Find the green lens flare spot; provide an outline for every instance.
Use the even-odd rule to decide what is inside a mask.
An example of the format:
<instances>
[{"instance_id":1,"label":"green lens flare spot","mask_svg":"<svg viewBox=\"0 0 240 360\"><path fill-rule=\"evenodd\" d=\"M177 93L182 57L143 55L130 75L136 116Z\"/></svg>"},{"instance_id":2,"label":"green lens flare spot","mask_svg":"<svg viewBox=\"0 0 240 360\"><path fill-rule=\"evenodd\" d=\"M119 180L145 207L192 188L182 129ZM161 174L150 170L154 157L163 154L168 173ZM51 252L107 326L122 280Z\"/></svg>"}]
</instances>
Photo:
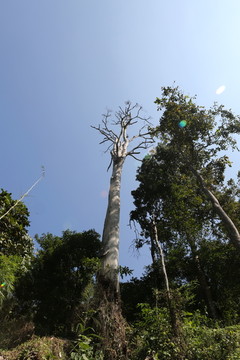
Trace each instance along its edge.
<instances>
[{"instance_id":1,"label":"green lens flare spot","mask_svg":"<svg viewBox=\"0 0 240 360\"><path fill-rule=\"evenodd\" d=\"M187 124L187 121L183 120L179 122L178 125L180 128L184 128Z\"/></svg>"}]
</instances>

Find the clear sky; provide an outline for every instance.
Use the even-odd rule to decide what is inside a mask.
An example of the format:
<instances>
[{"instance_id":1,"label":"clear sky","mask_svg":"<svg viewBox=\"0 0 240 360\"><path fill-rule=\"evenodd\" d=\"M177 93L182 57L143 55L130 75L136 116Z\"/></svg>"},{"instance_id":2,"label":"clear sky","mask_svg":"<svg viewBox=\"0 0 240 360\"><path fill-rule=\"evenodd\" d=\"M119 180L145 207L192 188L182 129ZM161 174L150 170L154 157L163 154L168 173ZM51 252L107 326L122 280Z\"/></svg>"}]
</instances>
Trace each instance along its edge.
<instances>
[{"instance_id":1,"label":"clear sky","mask_svg":"<svg viewBox=\"0 0 240 360\"><path fill-rule=\"evenodd\" d=\"M197 95L199 105L210 106L215 100L233 110L236 114L240 114L239 88L240 82L240 0L170 0L166 1L156 0L86 0L2 0L0 6L0 144L1 156L0 187L12 193L15 199L19 198L41 174L41 165L45 166L46 176L24 200L29 209L31 225L29 231L31 236L48 232L58 235L66 229L81 231L93 228L101 234L107 205L107 198L103 193L108 190L110 174L106 172L110 156L104 153L104 145L98 145L102 138L89 126L101 123L101 115L108 108L115 110L127 100L141 104L156 125L159 117L153 102L160 93L161 86L172 86L174 81L189 95ZM120 264L135 269L134 276L141 276L144 264L150 263L149 249L145 248L138 258L130 246L135 234L128 228L129 212L133 209L131 191L137 187L135 179L136 164L133 159L127 159L123 173L121 209L121 233ZM224 85L225 89L220 95L215 90Z\"/></svg>"}]
</instances>

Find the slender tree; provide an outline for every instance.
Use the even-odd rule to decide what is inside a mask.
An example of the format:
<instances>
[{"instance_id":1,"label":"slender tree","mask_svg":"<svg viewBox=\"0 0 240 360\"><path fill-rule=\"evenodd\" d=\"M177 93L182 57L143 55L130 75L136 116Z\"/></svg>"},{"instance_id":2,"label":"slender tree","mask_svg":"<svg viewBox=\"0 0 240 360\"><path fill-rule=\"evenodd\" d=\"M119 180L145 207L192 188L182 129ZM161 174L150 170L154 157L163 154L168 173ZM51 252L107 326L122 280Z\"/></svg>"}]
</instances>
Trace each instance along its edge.
<instances>
[{"instance_id":1,"label":"slender tree","mask_svg":"<svg viewBox=\"0 0 240 360\"><path fill-rule=\"evenodd\" d=\"M103 135L103 139L100 143L108 143L109 145L106 151L110 151L111 159L108 169L112 166L112 173L110 181L110 186L108 198L108 205L103 229L101 259L101 268L98 275L98 290L101 300L99 308L100 310L100 318L102 327L101 332L104 338L105 358L110 360L127 358L125 332L123 319L121 313L119 287L119 231L120 209L120 193L122 170L126 158L130 156L137 160L142 149L147 149L153 142L152 136L149 133L149 118L142 116L142 107L137 104L133 105L126 101L125 108L119 107L119 109L115 114L115 119L111 120L111 112L108 111L107 114L103 115L102 124L97 127L91 126ZM136 123L139 127L137 134L130 136L130 131Z\"/></svg>"},{"instance_id":2,"label":"slender tree","mask_svg":"<svg viewBox=\"0 0 240 360\"><path fill-rule=\"evenodd\" d=\"M163 244L171 237L176 229L172 229L171 219L168 213L169 209L173 210L174 204L170 196L171 184L164 178L164 174L167 168L161 166L156 160L154 155L149 155L143 162L141 167L138 171L137 179L140 183L138 189L132 192L134 199L135 210L130 213L130 220L138 222L141 228L140 236L142 236L147 240L137 239L137 246L141 246L143 241L150 244L153 265L159 266L159 272L163 277L165 287L166 301L171 323L173 337L173 341L178 345L180 350L179 359L185 357L185 344L182 335L182 329L176 303L170 283L165 258L166 252L163 248Z\"/></svg>"},{"instance_id":3,"label":"slender tree","mask_svg":"<svg viewBox=\"0 0 240 360\"><path fill-rule=\"evenodd\" d=\"M181 328L178 314L176 310L176 306L171 289L170 290L169 280L166 267L165 257L162 245L160 241L159 240L157 226L154 215L152 218L151 225L152 229L151 239L155 243L157 251L158 251L161 262L161 266L164 277L166 292L167 303L169 311L173 333L174 337L177 342L182 348L183 351L184 346L181 335Z\"/></svg>"},{"instance_id":4,"label":"slender tree","mask_svg":"<svg viewBox=\"0 0 240 360\"><path fill-rule=\"evenodd\" d=\"M146 239L145 242L150 242L153 263L157 263L158 258L164 261L164 253L159 246L162 247L161 243L164 245L167 262L171 251L177 248L184 248L186 253L192 258L202 291L205 296L206 304L209 310L209 315L216 319L216 312L211 294L211 290L207 283L203 268L202 269L198 251L202 233L207 234L207 229L211 229L211 224L213 220L210 206L201 206L204 201L204 197L199 190L195 178L179 170L179 162L176 156L172 157L172 150L160 145L155 150L153 154L144 161L138 171L137 178L140 184L138 188L132 192L134 199L135 210L131 212L131 220L135 220L140 224L142 231L141 235ZM172 293L167 291L167 298L172 321L173 332L177 335L177 319L172 310L173 306L169 300ZM161 260L161 268L165 278L166 289L169 288L168 276L165 275L165 264ZM142 242L138 240L137 245L141 246ZM152 222L153 213L154 217L155 226ZM155 241L160 238L162 242ZM150 230L155 227L154 232ZM158 252L160 256L155 256Z\"/></svg>"},{"instance_id":5,"label":"slender tree","mask_svg":"<svg viewBox=\"0 0 240 360\"><path fill-rule=\"evenodd\" d=\"M212 205L213 209L220 219L226 230L230 240L237 249L240 250L240 235L239 231L229 215L224 210L216 196L216 192L224 185L224 174L226 166L231 164L227 155L221 155L229 149L237 150L236 135L240 135L240 117L234 115L231 110L226 110L224 106L215 104L208 110L194 102L195 99L184 95L178 88L166 87L162 89L162 97L156 99L155 103L158 105L158 110L163 111L160 120L159 126L154 130L160 140L160 143L169 149L172 154L169 160L169 166L171 166L171 161L178 159L178 167L181 173L185 172L190 173L195 177L201 190L205 197Z\"/></svg>"}]
</instances>

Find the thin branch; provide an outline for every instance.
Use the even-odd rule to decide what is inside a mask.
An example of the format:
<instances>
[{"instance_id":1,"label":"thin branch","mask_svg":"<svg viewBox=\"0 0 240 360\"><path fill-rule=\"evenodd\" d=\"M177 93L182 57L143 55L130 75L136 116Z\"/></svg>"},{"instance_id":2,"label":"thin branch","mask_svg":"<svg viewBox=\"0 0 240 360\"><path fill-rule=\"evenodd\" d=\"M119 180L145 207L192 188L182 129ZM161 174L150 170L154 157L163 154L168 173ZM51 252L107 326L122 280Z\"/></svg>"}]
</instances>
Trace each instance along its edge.
<instances>
[{"instance_id":1,"label":"thin branch","mask_svg":"<svg viewBox=\"0 0 240 360\"><path fill-rule=\"evenodd\" d=\"M45 170L43 166L42 169L42 173L41 175L36 181L24 194L21 198L16 201L14 205L9 208L0 218L1 221L11 210L12 210L23 200L36 185L43 179L45 175Z\"/></svg>"},{"instance_id":2,"label":"thin branch","mask_svg":"<svg viewBox=\"0 0 240 360\"><path fill-rule=\"evenodd\" d=\"M132 156L135 160L140 161L142 160L134 156L140 154L140 149L148 149L154 142L153 138L149 130L150 126L151 125L149 121L150 117L145 118L141 116L142 107L137 104L132 105L130 101L125 103L125 108L119 106L119 110L115 114L115 120L111 120L110 125L117 126L119 130L117 135L114 131L109 128L109 119L111 115L109 110L106 115L103 115L102 126L98 124L98 127L92 126L91 127L99 131L103 136L103 140L99 143L102 144L109 141L110 143L105 153L111 150L111 161L108 167L108 171L115 157L124 156ZM133 136L129 139L127 128L136 124L142 120L143 125L138 131L137 135ZM131 150L127 152L127 150L129 143L138 138L140 139L138 145L134 146Z\"/></svg>"},{"instance_id":3,"label":"thin branch","mask_svg":"<svg viewBox=\"0 0 240 360\"><path fill-rule=\"evenodd\" d=\"M138 149L147 149L147 144L144 142L142 142L129 151L129 153L133 152Z\"/></svg>"},{"instance_id":4,"label":"thin branch","mask_svg":"<svg viewBox=\"0 0 240 360\"><path fill-rule=\"evenodd\" d=\"M154 141L151 139L145 139L145 140L141 142L129 151L128 154L132 153L133 152L134 154L135 150L140 149L148 149L150 146L151 148L151 146Z\"/></svg>"},{"instance_id":5,"label":"thin branch","mask_svg":"<svg viewBox=\"0 0 240 360\"><path fill-rule=\"evenodd\" d=\"M102 144L110 140L106 138L102 140L99 144Z\"/></svg>"},{"instance_id":6,"label":"thin branch","mask_svg":"<svg viewBox=\"0 0 240 360\"><path fill-rule=\"evenodd\" d=\"M111 160L107 169L107 172L109 170L111 166L113 161L112 157L111 156Z\"/></svg>"},{"instance_id":7,"label":"thin branch","mask_svg":"<svg viewBox=\"0 0 240 360\"><path fill-rule=\"evenodd\" d=\"M106 130L101 128L100 125L97 127L91 125L91 127L100 132L105 137L103 141L99 143L102 143L106 141L116 142L115 141L115 137L118 137L112 132L114 134L112 137L111 132L111 131L106 128Z\"/></svg>"},{"instance_id":8,"label":"thin branch","mask_svg":"<svg viewBox=\"0 0 240 360\"><path fill-rule=\"evenodd\" d=\"M108 147L104 152L105 153L107 153L114 145L111 143Z\"/></svg>"},{"instance_id":9,"label":"thin branch","mask_svg":"<svg viewBox=\"0 0 240 360\"><path fill-rule=\"evenodd\" d=\"M132 152L128 152L127 155L138 154L142 153L139 151L130 151Z\"/></svg>"},{"instance_id":10,"label":"thin branch","mask_svg":"<svg viewBox=\"0 0 240 360\"><path fill-rule=\"evenodd\" d=\"M139 159L135 157L132 153L130 154L131 153L127 154L132 157L136 160L140 162L142 162L142 159ZM136 154L135 152L134 154Z\"/></svg>"},{"instance_id":11,"label":"thin branch","mask_svg":"<svg viewBox=\"0 0 240 360\"><path fill-rule=\"evenodd\" d=\"M112 135L115 139L117 136L113 131L113 130L108 128L108 117L111 115L104 115L105 119L102 120L103 123L105 127L104 126L104 131L105 129L108 133L112 134ZM99 127L100 129L100 126Z\"/></svg>"},{"instance_id":12,"label":"thin branch","mask_svg":"<svg viewBox=\"0 0 240 360\"><path fill-rule=\"evenodd\" d=\"M141 138L139 137L149 140L150 143L150 140L153 144L154 140L152 136L151 136L149 132L143 133L141 133L141 130L147 126L145 124L140 130L138 134L133 136L133 137L129 139L129 142L131 142L137 138Z\"/></svg>"}]
</instances>

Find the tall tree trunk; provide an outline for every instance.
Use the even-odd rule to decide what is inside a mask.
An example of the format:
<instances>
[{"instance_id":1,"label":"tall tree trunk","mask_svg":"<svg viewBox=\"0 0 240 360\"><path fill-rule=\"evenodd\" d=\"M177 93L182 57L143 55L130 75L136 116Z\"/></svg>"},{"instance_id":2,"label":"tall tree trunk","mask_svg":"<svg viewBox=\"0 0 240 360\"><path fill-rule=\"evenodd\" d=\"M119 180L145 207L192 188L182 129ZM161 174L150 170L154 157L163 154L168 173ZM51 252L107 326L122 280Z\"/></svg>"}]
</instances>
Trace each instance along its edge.
<instances>
[{"instance_id":1,"label":"tall tree trunk","mask_svg":"<svg viewBox=\"0 0 240 360\"><path fill-rule=\"evenodd\" d=\"M120 197L121 177L124 160L124 157L117 160L119 161L114 161L110 185L108 201L108 206L105 219L102 241L101 266L98 276L98 284L97 288L98 292L97 296L99 300L98 312L100 325L100 333L102 338L105 360L118 360L127 359L127 347L125 329L126 324L121 311L119 288L119 231L120 209Z\"/></svg>"},{"instance_id":2,"label":"tall tree trunk","mask_svg":"<svg viewBox=\"0 0 240 360\"><path fill-rule=\"evenodd\" d=\"M118 133L109 127L109 123L110 111L103 115L102 126L92 127L100 132L104 137L101 143L110 142L107 151L111 149L111 161L109 167L113 164L112 176L111 176L107 211L105 219L102 242L101 265L97 278L98 292L95 297L99 299L100 303L98 308L101 327L100 333L103 338L103 344L105 355L104 360L115 360L127 359L126 349L125 324L121 311L119 288L119 231L120 209L120 192L122 168L126 157L130 156L137 160L136 155L140 154L140 149L147 149L153 142L152 136L149 132L149 119L141 116L141 112L142 108L137 104L133 105L129 101L125 103L125 108L119 107L119 111L115 113L115 120L110 124L118 127ZM136 135L129 137L127 133L128 129L139 121L143 122L143 126L138 131ZM131 142L131 149L127 148ZM138 143L134 142L138 139Z\"/></svg>"},{"instance_id":3,"label":"tall tree trunk","mask_svg":"<svg viewBox=\"0 0 240 360\"><path fill-rule=\"evenodd\" d=\"M220 204L218 200L214 195L207 187L201 175L190 165L190 169L197 179L201 187L201 188L209 200L211 201L213 208L219 217L222 221L224 225L227 230L229 237L233 245L239 250L240 250L240 233L231 219L224 210Z\"/></svg>"},{"instance_id":4,"label":"tall tree trunk","mask_svg":"<svg viewBox=\"0 0 240 360\"><path fill-rule=\"evenodd\" d=\"M197 250L194 241L190 240L187 242L189 242L192 254L193 260L197 270L197 274L198 280L204 294L209 314L213 319L218 319L216 307L212 297L212 293L207 281L205 273L201 265L200 260L197 254Z\"/></svg>"},{"instance_id":5,"label":"tall tree trunk","mask_svg":"<svg viewBox=\"0 0 240 360\"><path fill-rule=\"evenodd\" d=\"M114 161L113 164L112 175L110 181L110 186L108 198L108 205L104 224L102 240L101 268L99 273L99 277L104 283L110 287L113 291L114 296L119 297L119 277L118 273L119 267L119 232L120 210L120 198L121 178L124 159L119 159L118 161Z\"/></svg>"}]
</instances>

